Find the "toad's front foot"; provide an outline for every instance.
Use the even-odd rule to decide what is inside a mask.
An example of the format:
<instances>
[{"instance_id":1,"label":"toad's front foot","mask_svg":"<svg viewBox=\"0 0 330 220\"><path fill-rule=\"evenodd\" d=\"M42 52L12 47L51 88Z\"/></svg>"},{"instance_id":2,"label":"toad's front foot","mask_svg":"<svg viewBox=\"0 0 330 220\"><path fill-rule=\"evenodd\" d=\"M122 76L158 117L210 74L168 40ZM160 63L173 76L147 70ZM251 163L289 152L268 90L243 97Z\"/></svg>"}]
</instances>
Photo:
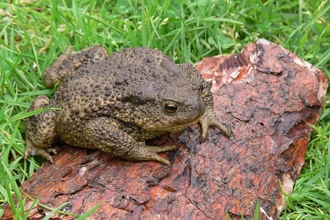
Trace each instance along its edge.
<instances>
[{"instance_id":1,"label":"toad's front foot","mask_svg":"<svg viewBox=\"0 0 330 220\"><path fill-rule=\"evenodd\" d=\"M213 109L206 109L206 110L204 114L200 119L199 121L202 127L202 133L200 139L202 142L205 141L207 134L208 128L211 126L213 126L221 130L224 135L229 138L231 136L227 129L225 127L217 118L215 113Z\"/></svg>"},{"instance_id":2,"label":"toad's front foot","mask_svg":"<svg viewBox=\"0 0 330 220\"><path fill-rule=\"evenodd\" d=\"M135 147L130 150L127 154L120 156L122 157L129 160L145 161L152 160L160 162L170 167L171 165L170 161L158 155L158 153L176 150L178 149L178 147L174 145L166 146L148 146L143 142L137 142L139 143L139 147Z\"/></svg>"}]
</instances>

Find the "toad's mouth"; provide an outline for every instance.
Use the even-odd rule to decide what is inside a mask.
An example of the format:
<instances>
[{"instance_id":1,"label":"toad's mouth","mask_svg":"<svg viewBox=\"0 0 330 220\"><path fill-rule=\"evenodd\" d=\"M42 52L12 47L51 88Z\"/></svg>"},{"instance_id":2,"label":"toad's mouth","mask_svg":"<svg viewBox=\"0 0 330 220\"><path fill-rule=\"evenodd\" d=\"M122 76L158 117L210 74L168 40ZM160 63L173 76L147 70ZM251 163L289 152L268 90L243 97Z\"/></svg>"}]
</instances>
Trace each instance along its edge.
<instances>
[{"instance_id":1,"label":"toad's mouth","mask_svg":"<svg viewBox=\"0 0 330 220\"><path fill-rule=\"evenodd\" d=\"M176 125L165 125L161 123L157 123L152 125L143 126L143 129L150 131L158 131L173 132L180 131L190 126L199 122L200 117L201 116L197 117L197 118L185 123L181 123Z\"/></svg>"}]
</instances>

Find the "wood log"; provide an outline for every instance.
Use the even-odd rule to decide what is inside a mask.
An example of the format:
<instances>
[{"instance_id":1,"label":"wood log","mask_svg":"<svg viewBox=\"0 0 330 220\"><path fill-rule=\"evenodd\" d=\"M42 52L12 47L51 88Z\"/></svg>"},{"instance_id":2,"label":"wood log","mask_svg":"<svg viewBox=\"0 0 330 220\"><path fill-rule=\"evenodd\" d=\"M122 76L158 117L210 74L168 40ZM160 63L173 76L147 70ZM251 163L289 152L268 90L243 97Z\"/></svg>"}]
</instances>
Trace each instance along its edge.
<instances>
[{"instance_id":1,"label":"wood log","mask_svg":"<svg viewBox=\"0 0 330 220\"><path fill-rule=\"evenodd\" d=\"M40 197L38 201L48 206L56 207L63 203L68 202L64 210L71 213L82 214L102 201L102 205L89 217L93 219L225 219L229 216L233 219L252 219L257 202L259 202L259 219L278 218L285 206L283 192L290 194L304 162L304 157L312 130L310 124L315 125L325 102L328 82L324 73L310 64L300 59L291 52L273 43L260 39L256 43L245 46L241 54L220 56L205 58L195 65L205 79L212 83L216 114L230 131L231 139L226 138L218 129L210 128L206 142L199 143L201 128L197 123L181 132L171 133L150 141L154 145L168 145L175 144L181 148L177 151L164 154L174 165L169 167L156 162L132 162L113 157L109 154L98 151L72 147L64 145L60 153L53 157L55 163L44 162L39 170L21 186L21 190L35 198ZM41 218L51 212L37 205L30 212L30 218ZM73 219L68 215L54 214L53 219ZM3 218L9 218L13 215L8 205ZM28 198L26 209L33 203Z\"/></svg>"}]
</instances>

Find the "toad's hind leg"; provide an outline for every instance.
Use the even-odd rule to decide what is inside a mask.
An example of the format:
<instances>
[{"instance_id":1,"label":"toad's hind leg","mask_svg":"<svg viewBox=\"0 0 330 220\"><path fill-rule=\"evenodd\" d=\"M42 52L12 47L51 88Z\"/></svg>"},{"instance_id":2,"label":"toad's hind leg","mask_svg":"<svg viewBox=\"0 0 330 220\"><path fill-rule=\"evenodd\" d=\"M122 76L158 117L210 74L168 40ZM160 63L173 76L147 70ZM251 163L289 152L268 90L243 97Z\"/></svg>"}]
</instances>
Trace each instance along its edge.
<instances>
[{"instance_id":1,"label":"toad's hind leg","mask_svg":"<svg viewBox=\"0 0 330 220\"><path fill-rule=\"evenodd\" d=\"M56 154L56 150L53 148L49 148L53 142L56 135L55 128L55 112L52 110L46 111L32 116L27 119L26 124L26 130L25 141L26 145L25 154L25 159L27 159L29 155L40 155L44 157L51 162L53 162L52 158L48 152L50 151ZM34 101L29 111L45 108L49 107L50 101L46 96L40 94Z\"/></svg>"},{"instance_id":2,"label":"toad's hind leg","mask_svg":"<svg viewBox=\"0 0 330 220\"><path fill-rule=\"evenodd\" d=\"M169 166L171 166L170 162L159 155L157 153L169 151L178 149L175 145L169 146L147 146L145 143L136 141L132 136L122 130L119 129L117 122L108 118L102 117L100 118L96 118L88 122L85 126L84 133L85 137L89 140L89 144L93 145L92 148L96 148L114 155L128 160L137 161L146 161L151 160L158 161Z\"/></svg>"},{"instance_id":3,"label":"toad's hind leg","mask_svg":"<svg viewBox=\"0 0 330 220\"><path fill-rule=\"evenodd\" d=\"M86 48L80 51L74 52L70 45L65 52L59 56L54 63L45 70L42 76L44 82L48 87L52 88L57 82L62 80L66 76L75 74L76 70L83 65L87 65L98 62L105 59L108 54L106 50L100 46L95 46Z\"/></svg>"}]
</instances>

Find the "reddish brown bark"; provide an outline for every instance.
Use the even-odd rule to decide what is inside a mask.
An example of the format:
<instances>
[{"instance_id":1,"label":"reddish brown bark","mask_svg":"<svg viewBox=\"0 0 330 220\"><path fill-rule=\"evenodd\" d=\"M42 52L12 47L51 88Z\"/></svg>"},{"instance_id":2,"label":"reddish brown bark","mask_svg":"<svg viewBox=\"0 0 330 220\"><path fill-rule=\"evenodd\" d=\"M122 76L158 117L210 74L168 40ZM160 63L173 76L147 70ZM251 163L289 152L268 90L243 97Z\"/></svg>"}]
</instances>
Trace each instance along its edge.
<instances>
[{"instance_id":1,"label":"reddish brown bark","mask_svg":"<svg viewBox=\"0 0 330 220\"><path fill-rule=\"evenodd\" d=\"M131 162L112 157L105 153L66 146L54 158L55 164L45 163L20 189L35 198L40 194L40 202L50 206L55 207L65 202L69 202L65 210L74 213L83 213L102 201L102 206L92 214L91 219L227 219L227 214L233 219L241 219L240 214L247 219L252 219L256 203L260 203L260 219L277 218L285 206L281 189L286 193L290 193L304 163L304 158L312 128L307 124L316 124L325 101L328 82L326 76L319 70L277 45L264 40L258 40L257 44L250 44L245 47L241 55L232 55L207 58L195 65L206 79L212 82L216 114L230 131L232 136L229 140L220 131L210 128L206 142L199 144L200 129L199 125L195 125L181 132L166 135L151 142L162 145L175 144L181 148L177 151L165 155L175 162L171 168L156 162ZM31 213L31 218L41 217L50 212L36 206ZM6 208L5 217L11 217L11 211ZM67 216L55 215L54 218L71 219Z\"/></svg>"}]
</instances>

